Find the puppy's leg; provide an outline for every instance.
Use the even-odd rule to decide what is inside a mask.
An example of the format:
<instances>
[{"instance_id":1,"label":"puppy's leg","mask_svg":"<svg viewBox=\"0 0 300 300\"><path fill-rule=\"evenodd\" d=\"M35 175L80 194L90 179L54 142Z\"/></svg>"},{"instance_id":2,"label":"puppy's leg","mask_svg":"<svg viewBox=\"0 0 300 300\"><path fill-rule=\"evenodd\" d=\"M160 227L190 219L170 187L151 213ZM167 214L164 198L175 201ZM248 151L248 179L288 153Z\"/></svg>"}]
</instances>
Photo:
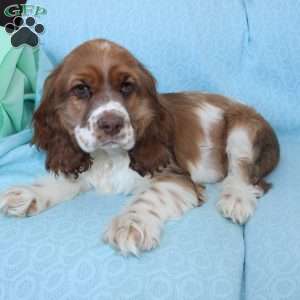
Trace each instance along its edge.
<instances>
[{"instance_id":1,"label":"puppy's leg","mask_svg":"<svg viewBox=\"0 0 300 300\"><path fill-rule=\"evenodd\" d=\"M182 175L161 175L154 178L149 189L136 196L132 202L128 205L120 215L114 218L108 227L104 235L104 241L119 249L123 255L131 254L138 255L140 251L149 250L156 247L159 243L163 225L167 220L179 217L192 208L200 205L203 200L203 187L194 185L189 178Z\"/></svg>"},{"instance_id":2,"label":"puppy's leg","mask_svg":"<svg viewBox=\"0 0 300 300\"><path fill-rule=\"evenodd\" d=\"M224 217L231 219L233 222L243 224L252 216L255 210L258 198L264 194L264 189L261 184L253 185L252 178L256 167L255 162L257 158L257 150L254 146L254 141L249 128L243 126L234 128L229 132L226 150L228 157L228 174L222 184L222 190L220 199L216 206Z\"/></svg>"},{"instance_id":3,"label":"puppy's leg","mask_svg":"<svg viewBox=\"0 0 300 300\"><path fill-rule=\"evenodd\" d=\"M73 198L84 189L83 183L79 180L71 180L61 176L55 177L50 175L32 184L25 186L16 186L12 187L0 195L0 209L4 214L9 215L17 216L19 217L30 216L38 214L44 210L55 205L60 202Z\"/></svg>"}]
</instances>

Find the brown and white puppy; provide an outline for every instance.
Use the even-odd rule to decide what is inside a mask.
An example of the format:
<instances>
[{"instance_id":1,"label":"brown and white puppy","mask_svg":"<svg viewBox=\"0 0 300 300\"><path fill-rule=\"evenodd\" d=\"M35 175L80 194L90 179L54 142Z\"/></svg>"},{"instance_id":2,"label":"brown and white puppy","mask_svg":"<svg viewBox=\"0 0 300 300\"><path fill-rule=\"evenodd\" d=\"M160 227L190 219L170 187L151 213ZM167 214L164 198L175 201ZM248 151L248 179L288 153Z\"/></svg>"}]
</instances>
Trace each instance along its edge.
<instances>
[{"instance_id":1,"label":"brown and white puppy","mask_svg":"<svg viewBox=\"0 0 300 300\"><path fill-rule=\"evenodd\" d=\"M142 174L151 173L164 163L170 152L174 153L173 157L180 169L189 174L194 183L214 183L222 180L222 192L217 206L220 212L226 217L237 223L245 223L255 210L257 199L267 192L271 185L265 181L264 177L272 171L278 163L280 154L278 140L272 128L256 111L251 108L220 95L203 93L175 93L158 95L159 101L168 115L159 125L160 128L169 128L169 134L166 140L156 141L160 146L154 143L154 147L143 142L147 140L147 135L143 137L142 142L137 141L134 149L130 151L131 164L134 169ZM153 151L160 148L159 152Z\"/></svg>"},{"instance_id":2,"label":"brown and white puppy","mask_svg":"<svg viewBox=\"0 0 300 300\"><path fill-rule=\"evenodd\" d=\"M71 199L79 193L94 188L101 193L134 193L133 200L119 216L115 217L105 232L104 239L125 254L129 253L138 254L140 250L148 250L158 245L163 223L168 219L180 216L187 210L200 204L203 199L203 189L200 183L223 181L223 189L217 206L222 214L235 222L244 223L254 212L257 200L269 186L263 179L277 164L279 157L279 148L275 134L266 121L252 109L221 96L202 93L185 93L161 94L157 92L154 78L137 59L125 49L107 40L91 40L73 50L46 80L42 102L34 116L34 135L33 142L47 153L46 167L50 172L49 176L29 186L13 187L0 197L0 207L5 214L20 216L34 215L64 200Z\"/></svg>"}]
</instances>

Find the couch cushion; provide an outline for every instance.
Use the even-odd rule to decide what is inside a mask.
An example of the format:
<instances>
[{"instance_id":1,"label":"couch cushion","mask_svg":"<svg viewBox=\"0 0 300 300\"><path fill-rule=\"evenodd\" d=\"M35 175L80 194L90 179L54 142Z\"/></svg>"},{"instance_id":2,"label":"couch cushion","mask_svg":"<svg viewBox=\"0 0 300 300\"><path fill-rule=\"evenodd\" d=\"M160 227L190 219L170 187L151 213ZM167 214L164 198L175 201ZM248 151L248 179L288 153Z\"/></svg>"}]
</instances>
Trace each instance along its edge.
<instances>
[{"instance_id":1,"label":"couch cushion","mask_svg":"<svg viewBox=\"0 0 300 300\"><path fill-rule=\"evenodd\" d=\"M300 38L298 31L300 25L299 0L284 1L276 0L271 2L258 0L246 1L237 0L227 1L214 0L206 1L188 0L143 1L137 0L102 0L98 1L88 0L81 4L75 1L69 1L67 5L62 2L47 0L33 0L29 3L43 5L49 12L38 20L45 25L46 30L42 38L43 45L57 62L73 48L87 39L103 37L113 40L130 49L157 77L160 91L193 90L206 90L220 93L240 99L252 105L277 127L288 129L300 126L300 120L298 116L300 112L299 98L300 92Z\"/></svg>"},{"instance_id":2,"label":"couch cushion","mask_svg":"<svg viewBox=\"0 0 300 300\"><path fill-rule=\"evenodd\" d=\"M292 134L280 136L280 140L282 151L280 164L276 171L270 176L270 180L274 185L270 192L263 197L260 202L256 213L246 226L245 231L246 255L245 270L246 286L246 300L277 300L281 299L296 300L300 299L300 236L299 232L300 224L300 184L300 132Z\"/></svg>"},{"instance_id":3,"label":"couch cushion","mask_svg":"<svg viewBox=\"0 0 300 300\"><path fill-rule=\"evenodd\" d=\"M216 187L208 187L209 202L202 207L195 209L179 220L167 223L160 248L143 255L139 258L124 258L102 242L100 238L105 226L113 216L117 214L126 200L123 196L109 197L99 197L93 192L85 194L73 200L59 205L37 216L24 219L0 216L0 299L10 300L23 299L37 300L58 299L102 299L142 299L215 299L239 300L241 288L244 252L243 235L241 228L223 219L216 211L214 204L217 197ZM13 184L29 182L37 176L44 174L42 155L28 145L23 145L0 158L0 191Z\"/></svg>"}]
</instances>

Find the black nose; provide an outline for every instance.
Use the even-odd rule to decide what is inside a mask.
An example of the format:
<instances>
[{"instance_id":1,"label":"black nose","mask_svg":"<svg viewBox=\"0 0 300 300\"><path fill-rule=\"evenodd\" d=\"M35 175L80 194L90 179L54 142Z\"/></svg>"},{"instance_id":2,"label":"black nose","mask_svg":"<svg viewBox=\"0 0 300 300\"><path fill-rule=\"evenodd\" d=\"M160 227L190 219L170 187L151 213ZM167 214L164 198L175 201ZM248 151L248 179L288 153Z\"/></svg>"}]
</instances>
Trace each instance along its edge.
<instances>
[{"instance_id":1,"label":"black nose","mask_svg":"<svg viewBox=\"0 0 300 300\"><path fill-rule=\"evenodd\" d=\"M99 129L104 131L106 134L110 135L114 135L118 134L123 127L124 125L124 120L122 117L115 114L109 113L105 113L97 122L97 124Z\"/></svg>"}]
</instances>

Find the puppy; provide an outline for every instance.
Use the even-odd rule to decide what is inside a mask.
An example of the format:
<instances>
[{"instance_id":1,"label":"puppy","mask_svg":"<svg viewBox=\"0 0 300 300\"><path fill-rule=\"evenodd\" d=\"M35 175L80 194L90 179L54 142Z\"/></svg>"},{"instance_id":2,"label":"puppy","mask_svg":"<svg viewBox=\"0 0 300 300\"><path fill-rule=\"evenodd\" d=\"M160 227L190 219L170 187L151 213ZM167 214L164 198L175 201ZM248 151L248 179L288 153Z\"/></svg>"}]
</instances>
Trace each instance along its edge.
<instances>
[{"instance_id":1,"label":"puppy","mask_svg":"<svg viewBox=\"0 0 300 300\"><path fill-rule=\"evenodd\" d=\"M191 208L199 206L204 200L202 183L224 181L218 208L224 216L235 222L244 223L254 212L257 200L270 186L262 179L275 167L279 159L279 146L273 130L263 118L250 108L218 95L199 93L185 93L159 94L156 89L155 79L145 67L124 48L107 40L91 40L74 49L50 75L45 83L41 104L33 118L34 132L33 143L46 153L46 165L49 175L28 186L14 186L0 196L0 208L6 215L25 216L35 215L52 206L94 188L100 193L117 193L132 194L132 200L108 226L104 234L104 240L125 254L139 255L140 251L150 250L159 244L164 222L182 215Z\"/></svg>"}]
</instances>

